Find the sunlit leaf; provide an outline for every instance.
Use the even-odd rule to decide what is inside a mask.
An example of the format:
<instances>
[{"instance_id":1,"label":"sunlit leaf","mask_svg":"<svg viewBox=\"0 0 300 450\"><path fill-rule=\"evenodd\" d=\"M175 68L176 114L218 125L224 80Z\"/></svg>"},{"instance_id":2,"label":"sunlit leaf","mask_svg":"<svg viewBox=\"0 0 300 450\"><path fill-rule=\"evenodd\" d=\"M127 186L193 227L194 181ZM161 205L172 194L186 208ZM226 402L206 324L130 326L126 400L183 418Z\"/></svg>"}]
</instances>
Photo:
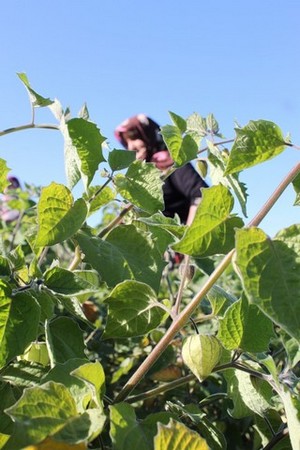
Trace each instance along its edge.
<instances>
[{"instance_id":1,"label":"sunlit leaf","mask_svg":"<svg viewBox=\"0 0 300 450\"><path fill-rule=\"evenodd\" d=\"M47 187L43 188L41 194L38 205L38 219L39 227L35 245L38 246L49 246L64 241L73 235L83 224L87 216L87 207L85 201L82 199L78 199L74 202L73 197L68 188L60 184L52 183Z\"/></svg>"},{"instance_id":2,"label":"sunlit leaf","mask_svg":"<svg viewBox=\"0 0 300 450\"><path fill-rule=\"evenodd\" d=\"M187 125L185 119L184 119L180 116L173 112L169 111L169 114L175 126L179 129L181 133L184 133L186 130Z\"/></svg>"},{"instance_id":3,"label":"sunlit leaf","mask_svg":"<svg viewBox=\"0 0 300 450\"><path fill-rule=\"evenodd\" d=\"M176 251L185 254L197 257L202 257L211 256L217 254L224 254L231 250L234 246L235 238L235 228L239 228L243 226L243 220L231 214L233 207L234 200L227 188L222 185L218 185L202 190L203 197L201 203L198 208L194 219L192 223L188 228L182 240L171 246Z\"/></svg>"},{"instance_id":4,"label":"sunlit leaf","mask_svg":"<svg viewBox=\"0 0 300 450\"><path fill-rule=\"evenodd\" d=\"M158 424L158 432L154 440L154 450L181 450L185 448L189 450L210 450L206 442L199 434L185 426L185 425L177 421L171 420L168 425Z\"/></svg>"},{"instance_id":5,"label":"sunlit leaf","mask_svg":"<svg viewBox=\"0 0 300 450\"><path fill-rule=\"evenodd\" d=\"M12 297L11 289L4 281L0 280L0 367L14 357L23 353L29 343L36 339L40 316L40 308L35 299L30 294L23 291Z\"/></svg>"},{"instance_id":6,"label":"sunlit leaf","mask_svg":"<svg viewBox=\"0 0 300 450\"><path fill-rule=\"evenodd\" d=\"M75 118L68 121L67 124L68 133L72 143L72 146L75 147L80 163L78 168L80 172L86 190L98 169L99 164L105 160L102 153L102 145L106 138L102 136L97 126L93 123L82 118Z\"/></svg>"},{"instance_id":7,"label":"sunlit leaf","mask_svg":"<svg viewBox=\"0 0 300 450\"><path fill-rule=\"evenodd\" d=\"M146 284L133 281L125 281L114 288L106 300L109 310L106 327L104 333L103 338L111 338L137 336L144 335L157 327L161 322L164 317L165 312L159 305L157 301L155 292Z\"/></svg>"},{"instance_id":8,"label":"sunlit leaf","mask_svg":"<svg viewBox=\"0 0 300 450\"><path fill-rule=\"evenodd\" d=\"M241 274L247 295L250 301L258 306L267 316L288 333L300 342L300 305L299 301L300 283L300 226L295 225L279 233L272 241L262 230L254 228L238 230L236 247L237 251L236 262L239 273Z\"/></svg>"},{"instance_id":9,"label":"sunlit leaf","mask_svg":"<svg viewBox=\"0 0 300 450\"><path fill-rule=\"evenodd\" d=\"M152 164L148 164L142 161L136 160L129 167L125 175L121 174L117 174L114 179L114 182L117 190L124 198L132 203L136 206L152 214L163 209L163 205L162 183L160 171Z\"/></svg>"},{"instance_id":10,"label":"sunlit leaf","mask_svg":"<svg viewBox=\"0 0 300 450\"><path fill-rule=\"evenodd\" d=\"M31 102L34 107L43 107L51 105L54 102L48 98L45 98L40 95L34 91L31 87L28 79L26 74L24 73L17 73L18 76L25 86L28 92L29 96Z\"/></svg>"},{"instance_id":11,"label":"sunlit leaf","mask_svg":"<svg viewBox=\"0 0 300 450\"><path fill-rule=\"evenodd\" d=\"M31 445L23 449L26 450L86 450L87 448L86 444L85 443L73 444L65 443L56 441L50 438L47 438L47 439L38 444L34 445Z\"/></svg>"},{"instance_id":12,"label":"sunlit leaf","mask_svg":"<svg viewBox=\"0 0 300 450\"><path fill-rule=\"evenodd\" d=\"M222 317L226 311L237 299L228 292L223 289L219 286L218 285L214 285L207 294L207 298L209 301L211 305L212 309L212 313L217 316Z\"/></svg>"},{"instance_id":13,"label":"sunlit leaf","mask_svg":"<svg viewBox=\"0 0 300 450\"><path fill-rule=\"evenodd\" d=\"M243 214L247 216L246 204L248 195L246 185L238 180L239 173L230 174L224 175L226 167L228 160L228 154L223 149L222 151L215 145L211 142L209 140L207 144L209 149L208 160L210 168L210 175L213 186L220 183L229 188L233 191L236 197L240 204Z\"/></svg>"},{"instance_id":14,"label":"sunlit leaf","mask_svg":"<svg viewBox=\"0 0 300 450\"><path fill-rule=\"evenodd\" d=\"M101 186L89 186L88 193L83 195L83 199L89 204L89 208L88 215L89 216L96 212L102 207L106 205L115 199L116 193L111 188L106 186L103 190Z\"/></svg>"},{"instance_id":15,"label":"sunlit leaf","mask_svg":"<svg viewBox=\"0 0 300 450\"><path fill-rule=\"evenodd\" d=\"M244 128L236 128L236 138L231 150L228 163L226 168L225 175L231 174L253 166L268 160L283 152L286 146L283 135L279 127L275 123L264 120L259 120L255 121L250 121Z\"/></svg>"},{"instance_id":16,"label":"sunlit leaf","mask_svg":"<svg viewBox=\"0 0 300 450\"><path fill-rule=\"evenodd\" d=\"M85 293L89 293L91 294L97 292L99 284L98 285L94 285L90 283L81 276L78 276L74 270L73 272L63 268L59 267L54 267L47 270L44 274L44 282L47 287L51 290L61 295L71 296ZM79 273L82 275L82 272Z\"/></svg>"},{"instance_id":17,"label":"sunlit leaf","mask_svg":"<svg viewBox=\"0 0 300 450\"><path fill-rule=\"evenodd\" d=\"M219 330L217 335L224 347L230 350L240 349L246 352L261 352L269 350L270 340L275 336L273 327L273 323L255 304L249 304L246 298L244 297L230 306L227 310L223 319L220 319L220 323Z\"/></svg>"},{"instance_id":18,"label":"sunlit leaf","mask_svg":"<svg viewBox=\"0 0 300 450\"><path fill-rule=\"evenodd\" d=\"M250 374L240 370L228 370L224 372L224 376L227 382L227 392L233 403L233 407L230 411L230 415L236 419L239 419L245 417L252 417L254 413L264 417L267 411L272 405L272 400L274 395L271 385L265 381L251 376ZM259 369L258 365L253 363L253 369Z\"/></svg>"},{"instance_id":19,"label":"sunlit leaf","mask_svg":"<svg viewBox=\"0 0 300 450\"><path fill-rule=\"evenodd\" d=\"M7 178L8 174L9 174L10 170L7 166L7 164L5 160L1 158L0 159L0 193L3 193L5 189L10 183Z\"/></svg>"},{"instance_id":20,"label":"sunlit leaf","mask_svg":"<svg viewBox=\"0 0 300 450\"><path fill-rule=\"evenodd\" d=\"M162 135L165 142L167 146L172 158L176 164L177 167L180 167L192 160L195 159L198 151L198 146L196 142L191 135L187 134L183 136L181 130L176 126L170 125L166 125L161 128Z\"/></svg>"}]
</instances>

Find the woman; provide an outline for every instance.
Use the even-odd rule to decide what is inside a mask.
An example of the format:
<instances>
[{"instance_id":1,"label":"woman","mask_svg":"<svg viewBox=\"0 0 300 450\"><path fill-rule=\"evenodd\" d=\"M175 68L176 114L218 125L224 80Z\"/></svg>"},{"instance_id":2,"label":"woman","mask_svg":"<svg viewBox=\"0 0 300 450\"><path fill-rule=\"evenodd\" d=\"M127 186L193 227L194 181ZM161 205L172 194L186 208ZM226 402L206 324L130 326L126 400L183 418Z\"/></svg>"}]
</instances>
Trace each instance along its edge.
<instances>
[{"instance_id":1,"label":"woman","mask_svg":"<svg viewBox=\"0 0 300 450\"><path fill-rule=\"evenodd\" d=\"M153 162L160 170L165 171L173 165L173 161L167 149L162 137L159 125L150 118L143 114L139 114L123 121L115 130L115 135L119 142L127 149L136 153L136 158L148 162ZM177 169L166 178L163 187L163 192L165 207L163 213L165 216L172 217L176 214L180 217L181 223L189 225L192 221L201 198L201 188L209 187L194 168L191 163L187 164Z\"/></svg>"}]
</instances>

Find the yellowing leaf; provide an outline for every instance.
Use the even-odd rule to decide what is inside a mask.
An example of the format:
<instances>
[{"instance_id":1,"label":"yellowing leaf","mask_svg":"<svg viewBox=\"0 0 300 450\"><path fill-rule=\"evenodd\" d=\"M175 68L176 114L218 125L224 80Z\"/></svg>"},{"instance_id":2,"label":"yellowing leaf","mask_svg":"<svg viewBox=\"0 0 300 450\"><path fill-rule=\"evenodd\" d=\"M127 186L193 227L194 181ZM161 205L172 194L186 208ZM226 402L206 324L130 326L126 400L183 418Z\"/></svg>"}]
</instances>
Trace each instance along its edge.
<instances>
[{"instance_id":1,"label":"yellowing leaf","mask_svg":"<svg viewBox=\"0 0 300 450\"><path fill-rule=\"evenodd\" d=\"M181 423L171 420L167 425L158 424L158 432L154 439L154 450L180 450L184 449L189 450L210 450L205 440L197 433L191 430Z\"/></svg>"},{"instance_id":2,"label":"yellowing leaf","mask_svg":"<svg viewBox=\"0 0 300 450\"><path fill-rule=\"evenodd\" d=\"M47 439L40 443L35 445L31 445L25 448L24 450L86 450L87 448L86 444L82 443L76 444L72 444L60 442L55 441L49 438L47 438Z\"/></svg>"}]
</instances>

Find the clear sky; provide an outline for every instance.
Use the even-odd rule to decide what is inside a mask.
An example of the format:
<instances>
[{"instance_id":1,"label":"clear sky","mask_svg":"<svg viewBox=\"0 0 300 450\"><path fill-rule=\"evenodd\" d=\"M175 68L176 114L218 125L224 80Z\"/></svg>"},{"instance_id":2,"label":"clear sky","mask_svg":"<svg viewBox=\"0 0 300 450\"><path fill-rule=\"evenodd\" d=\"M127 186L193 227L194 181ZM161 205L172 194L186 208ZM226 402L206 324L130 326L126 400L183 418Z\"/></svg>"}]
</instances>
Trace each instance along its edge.
<instances>
[{"instance_id":1,"label":"clear sky","mask_svg":"<svg viewBox=\"0 0 300 450\"><path fill-rule=\"evenodd\" d=\"M154 0L147 2L136 0L53 0L49 1L12 0L2 2L0 20L1 62L1 83L0 87L1 117L0 130L30 122L31 114L26 91L15 73L25 71L35 91L46 97L56 98L76 116L83 103L87 103L91 118L100 128L103 135L107 137L111 147L120 148L113 135L114 126L127 117L143 111L163 126L170 122L168 110L186 118L195 111L203 116L213 113L218 121L222 133L228 138L233 138L235 121L244 126L251 120L263 119L272 121L279 125L285 135L290 133L293 143L300 145L300 96L299 89L300 57L299 35L300 0L216 0L212 2L197 0ZM13 173L23 181L45 186L52 181L66 184L63 157L63 141L58 131L30 130L0 137L0 157L6 160ZM257 167L244 171L239 178L248 185L248 222L261 207L279 183L299 159L299 150L287 149L282 155ZM282 228L299 221L299 207L292 207L296 196L293 189L289 187L261 227L271 236ZM36 122L56 123L50 112L41 109L36 111Z\"/></svg>"}]
</instances>

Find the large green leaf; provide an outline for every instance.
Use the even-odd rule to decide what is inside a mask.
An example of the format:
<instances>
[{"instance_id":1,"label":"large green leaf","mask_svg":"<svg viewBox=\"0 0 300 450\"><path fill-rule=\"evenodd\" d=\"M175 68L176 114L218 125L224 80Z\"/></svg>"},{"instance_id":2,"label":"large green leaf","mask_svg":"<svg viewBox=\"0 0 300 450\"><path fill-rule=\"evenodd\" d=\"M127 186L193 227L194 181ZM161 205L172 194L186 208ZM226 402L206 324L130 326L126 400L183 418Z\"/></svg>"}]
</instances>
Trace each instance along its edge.
<instances>
[{"instance_id":1,"label":"large green leaf","mask_svg":"<svg viewBox=\"0 0 300 450\"><path fill-rule=\"evenodd\" d=\"M12 297L11 289L8 284L0 279L0 367L14 357L23 353L28 344L32 341L36 339L37 335L40 316L40 308L35 299L27 292L20 292Z\"/></svg>"},{"instance_id":2,"label":"large green leaf","mask_svg":"<svg viewBox=\"0 0 300 450\"><path fill-rule=\"evenodd\" d=\"M0 193L3 193L5 189L10 183L7 178L8 174L9 174L10 170L7 166L7 165L6 161L1 158L0 159Z\"/></svg>"},{"instance_id":3,"label":"large green leaf","mask_svg":"<svg viewBox=\"0 0 300 450\"><path fill-rule=\"evenodd\" d=\"M153 439L157 431L158 422L167 424L173 415L169 413L164 413L150 414L142 421L137 419L136 417L134 408L129 404L123 403L119 403L109 407L110 411L110 434L113 445L113 449L118 450L153 450Z\"/></svg>"},{"instance_id":4,"label":"large green leaf","mask_svg":"<svg viewBox=\"0 0 300 450\"><path fill-rule=\"evenodd\" d=\"M61 295L69 296L73 296L86 293L94 293L98 290L99 282L96 285L89 282L82 276L84 272L80 271L78 276L76 271L73 272L63 268L59 267L54 267L47 270L44 274L44 282L47 287L51 290Z\"/></svg>"},{"instance_id":5,"label":"large green leaf","mask_svg":"<svg viewBox=\"0 0 300 450\"><path fill-rule=\"evenodd\" d=\"M166 125L161 128L163 138L174 161L177 167L179 167L196 158L198 150L198 146L196 142L192 136L186 133L183 137L181 130L176 126L170 125Z\"/></svg>"},{"instance_id":6,"label":"large green leaf","mask_svg":"<svg viewBox=\"0 0 300 450\"><path fill-rule=\"evenodd\" d=\"M249 416L249 417L253 416L253 413L257 414L262 417L264 417L266 412L272 405L272 401L274 394L271 385L266 382L266 381L258 379L243 371L230 369L224 372L224 376L227 382L227 392L233 403L233 407L230 411L231 416L237 419ZM256 370L259 366L252 362L252 368Z\"/></svg>"},{"instance_id":7,"label":"large green leaf","mask_svg":"<svg viewBox=\"0 0 300 450\"><path fill-rule=\"evenodd\" d=\"M38 246L50 246L63 241L74 235L83 224L87 216L87 207L85 202L83 199L79 199L74 202L72 194L66 186L52 182L48 187L43 188L41 194L38 205L38 221L39 227L35 245Z\"/></svg>"},{"instance_id":8,"label":"large green leaf","mask_svg":"<svg viewBox=\"0 0 300 450\"><path fill-rule=\"evenodd\" d=\"M138 229L132 225L121 225L112 230L104 241L97 237L91 237L81 232L75 235L79 245L85 255L85 260L90 263L108 285L113 286L127 279L135 279L149 285L157 291L159 287L162 273L165 263L150 234Z\"/></svg>"},{"instance_id":9,"label":"large green leaf","mask_svg":"<svg viewBox=\"0 0 300 450\"><path fill-rule=\"evenodd\" d=\"M127 168L136 158L135 152L128 151L124 150L114 149L113 150L109 152L108 158L108 162L111 169L113 171L121 170Z\"/></svg>"},{"instance_id":10,"label":"large green leaf","mask_svg":"<svg viewBox=\"0 0 300 450\"><path fill-rule=\"evenodd\" d=\"M16 423L15 433L7 445L7 450L16 450L23 449L26 445L33 444L40 442L50 435L59 440L71 443L76 443L87 440L95 426L91 423L97 418L88 411L78 415L75 402L70 392L63 384L50 382L43 385L30 388L25 390L22 396L15 405L6 410ZM97 409L98 415L97 420L101 417Z\"/></svg>"},{"instance_id":11,"label":"large green leaf","mask_svg":"<svg viewBox=\"0 0 300 450\"><path fill-rule=\"evenodd\" d=\"M236 250L237 250L236 263L240 274L241 274L247 295L250 301L255 304L269 317L278 325L282 327L287 333L294 337L300 342L300 305L299 301L300 283L300 225L295 225L279 233L273 241L260 229L254 228L238 230Z\"/></svg>"},{"instance_id":12,"label":"large green leaf","mask_svg":"<svg viewBox=\"0 0 300 450\"><path fill-rule=\"evenodd\" d=\"M238 180L239 174L237 173L232 174L224 175L225 170L228 159L228 155L226 152L222 151L215 145L209 141L207 143L209 149L208 160L210 164L210 176L213 186L220 183L229 188L233 191L236 197L239 202L244 215L247 216L246 206L247 196L248 198L247 190L245 184Z\"/></svg>"},{"instance_id":13,"label":"large green leaf","mask_svg":"<svg viewBox=\"0 0 300 450\"><path fill-rule=\"evenodd\" d=\"M83 199L89 204L89 210L88 214L89 216L97 211L102 207L106 205L115 199L116 193L111 188L107 186L103 188L100 186L89 186L88 193L83 195Z\"/></svg>"},{"instance_id":14,"label":"large green leaf","mask_svg":"<svg viewBox=\"0 0 300 450\"><path fill-rule=\"evenodd\" d=\"M217 254L224 254L231 250L234 246L235 240L235 228L239 228L243 226L243 222L240 218L230 214L233 207L234 200L228 189L224 185L219 185L202 190L203 197L202 201L197 210L194 220L187 230L181 241L172 245L173 249L178 252L196 257L202 257L211 256Z\"/></svg>"},{"instance_id":15,"label":"large green leaf","mask_svg":"<svg viewBox=\"0 0 300 450\"><path fill-rule=\"evenodd\" d=\"M115 287L111 292L106 301L109 310L107 318L107 322L103 338L114 338L140 336L146 334L160 325L166 313L159 305L154 291L146 284L134 281L125 281Z\"/></svg>"},{"instance_id":16,"label":"large green leaf","mask_svg":"<svg viewBox=\"0 0 300 450\"><path fill-rule=\"evenodd\" d=\"M209 450L207 443L199 434L193 431L180 422L175 421L171 419L168 425L158 424L158 432L154 440L154 450L180 450L184 449L193 450Z\"/></svg>"},{"instance_id":17,"label":"large green leaf","mask_svg":"<svg viewBox=\"0 0 300 450\"><path fill-rule=\"evenodd\" d=\"M102 408L103 404L102 403L105 392L105 374L102 366L98 360L94 362L89 362L78 367L72 371L72 375L84 381L86 385L88 385L92 392L93 393L92 398L94 402L97 407Z\"/></svg>"},{"instance_id":18,"label":"large green leaf","mask_svg":"<svg viewBox=\"0 0 300 450\"><path fill-rule=\"evenodd\" d=\"M153 164L148 164L143 161L135 160L129 167L125 175L121 174L117 174L114 179L114 182L117 190L124 198L132 203L136 206L152 214L164 208L163 199L161 173Z\"/></svg>"},{"instance_id":19,"label":"large green leaf","mask_svg":"<svg viewBox=\"0 0 300 450\"><path fill-rule=\"evenodd\" d=\"M71 144L77 153L79 160L79 164L78 168L86 190L98 169L99 164L105 160L102 153L102 145L106 138L102 136L100 131L95 124L82 118L75 118L68 121L66 125Z\"/></svg>"},{"instance_id":20,"label":"large green leaf","mask_svg":"<svg viewBox=\"0 0 300 450\"><path fill-rule=\"evenodd\" d=\"M18 76L25 86L28 92L29 96L31 102L34 107L45 107L50 105L54 102L48 98L45 98L40 95L34 91L31 87L28 79L26 74L24 73L17 73Z\"/></svg>"},{"instance_id":21,"label":"large green leaf","mask_svg":"<svg viewBox=\"0 0 300 450\"><path fill-rule=\"evenodd\" d=\"M232 350L240 349L246 352L261 352L268 351L271 338L275 337L273 327L273 323L256 305L248 303L247 299L244 297L231 305L227 310L223 319L220 319L220 325L217 337L219 338L225 348Z\"/></svg>"},{"instance_id":22,"label":"large green leaf","mask_svg":"<svg viewBox=\"0 0 300 450\"><path fill-rule=\"evenodd\" d=\"M236 138L231 150L229 160L226 168L225 175L231 174L253 166L268 160L279 154L285 149L286 145L284 138L280 129L275 123L264 120L258 120L256 121L250 121L244 128L236 128Z\"/></svg>"},{"instance_id":23,"label":"large green leaf","mask_svg":"<svg viewBox=\"0 0 300 450\"><path fill-rule=\"evenodd\" d=\"M49 322L46 327L46 340L52 368L57 363L63 363L70 359L85 358L85 348L82 331L76 322L70 318L66 317L57 317L57 318Z\"/></svg>"},{"instance_id":24,"label":"large green leaf","mask_svg":"<svg viewBox=\"0 0 300 450\"><path fill-rule=\"evenodd\" d=\"M300 436L299 432L300 426L300 404L298 392L296 395L290 391L287 387L283 387L280 393L280 396L284 406L286 415L288 428L289 432L289 435L293 450L299 450L300 446Z\"/></svg>"},{"instance_id":25,"label":"large green leaf","mask_svg":"<svg viewBox=\"0 0 300 450\"><path fill-rule=\"evenodd\" d=\"M71 373L81 366L87 363L89 361L86 359L70 359L63 363L56 363L54 367L40 380L40 384L44 384L50 381L62 384L67 387L71 394L76 404L77 412L83 412L86 408L91 399L91 395L90 388L81 380L75 376Z\"/></svg>"}]
</instances>

